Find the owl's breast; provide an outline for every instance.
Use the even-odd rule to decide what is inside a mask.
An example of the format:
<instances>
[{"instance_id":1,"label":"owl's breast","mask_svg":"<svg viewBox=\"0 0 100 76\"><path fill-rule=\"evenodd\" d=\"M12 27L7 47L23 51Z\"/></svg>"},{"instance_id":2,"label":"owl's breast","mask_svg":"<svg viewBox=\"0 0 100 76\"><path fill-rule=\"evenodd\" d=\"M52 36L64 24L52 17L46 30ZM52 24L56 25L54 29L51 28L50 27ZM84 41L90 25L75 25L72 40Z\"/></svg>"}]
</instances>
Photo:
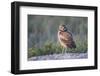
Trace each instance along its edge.
<instances>
[{"instance_id":1,"label":"owl's breast","mask_svg":"<svg viewBox=\"0 0 100 76\"><path fill-rule=\"evenodd\" d=\"M60 31L58 31L58 40L62 46L66 48L67 47L65 43L60 39L63 38L62 32Z\"/></svg>"}]
</instances>

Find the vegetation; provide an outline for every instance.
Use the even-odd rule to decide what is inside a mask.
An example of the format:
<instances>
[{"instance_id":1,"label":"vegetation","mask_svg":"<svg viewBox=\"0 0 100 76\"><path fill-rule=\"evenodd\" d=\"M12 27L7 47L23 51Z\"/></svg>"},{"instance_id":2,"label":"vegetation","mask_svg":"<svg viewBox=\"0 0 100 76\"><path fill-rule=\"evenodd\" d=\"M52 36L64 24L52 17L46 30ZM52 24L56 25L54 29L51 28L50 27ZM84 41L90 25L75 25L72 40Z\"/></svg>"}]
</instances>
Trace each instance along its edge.
<instances>
[{"instance_id":1,"label":"vegetation","mask_svg":"<svg viewBox=\"0 0 100 76\"><path fill-rule=\"evenodd\" d=\"M78 39L75 40L77 47L74 49L66 48L66 49L62 47L59 43L55 43L51 41L46 41L44 45L45 46L41 48L37 48L33 47L28 49L28 57L37 56L46 55L53 54L66 53L86 53L87 51L87 41L81 41Z\"/></svg>"},{"instance_id":2,"label":"vegetation","mask_svg":"<svg viewBox=\"0 0 100 76\"><path fill-rule=\"evenodd\" d=\"M88 21L87 17L82 17L66 16L48 16L44 15L46 16L40 15L28 15L28 57L36 56L45 55L52 54L57 53L55 54L62 53L80 53L87 52L88 46L87 41L88 43L87 38L87 31ZM68 29L73 35L73 37L75 41L77 48L73 49L68 49L70 48L65 49L59 44L57 36L58 28L60 24L65 24L68 28Z\"/></svg>"}]
</instances>

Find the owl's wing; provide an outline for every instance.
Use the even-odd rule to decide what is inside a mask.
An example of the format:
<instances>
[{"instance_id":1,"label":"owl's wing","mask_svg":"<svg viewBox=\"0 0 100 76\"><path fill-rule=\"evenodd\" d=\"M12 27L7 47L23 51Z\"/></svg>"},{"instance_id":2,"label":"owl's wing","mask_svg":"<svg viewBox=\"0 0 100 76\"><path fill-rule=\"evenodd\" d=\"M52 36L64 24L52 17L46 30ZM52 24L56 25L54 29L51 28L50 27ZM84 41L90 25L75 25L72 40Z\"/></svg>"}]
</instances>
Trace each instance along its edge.
<instances>
[{"instance_id":1,"label":"owl's wing","mask_svg":"<svg viewBox=\"0 0 100 76\"><path fill-rule=\"evenodd\" d=\"M73 40L72 34L69 32L60 32L59 35L60 38L66 40Z\"/></svg>"},{"instance_id":2,"label":"owl's wing","mask_svg":"<svg viewBox=\"0 0 100 76\"><path fill-rule=\"evenodd\" d=\"M76 48L76 46L71 33L69 32L62 32L60 35L60 40L65 44L66 44L67 47L72 48Z\"/></svg>"}]
</instances>

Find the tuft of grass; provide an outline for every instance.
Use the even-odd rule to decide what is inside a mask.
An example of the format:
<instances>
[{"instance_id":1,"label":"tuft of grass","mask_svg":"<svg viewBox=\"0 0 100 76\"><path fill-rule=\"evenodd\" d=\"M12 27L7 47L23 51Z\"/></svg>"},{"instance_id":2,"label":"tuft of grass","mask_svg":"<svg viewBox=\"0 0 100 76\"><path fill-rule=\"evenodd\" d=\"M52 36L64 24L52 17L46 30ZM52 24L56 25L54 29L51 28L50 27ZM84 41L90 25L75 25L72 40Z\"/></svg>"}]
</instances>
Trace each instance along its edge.
<instances>
[{"instance_id":1,"label":"tuft of grass","mask_svg":"<svg viewBox=\"0 0 100 76\"><path fill-rule=\"evenodd\" d=\"M43 46L42 48L38 48L34 47L28 49L28 57L37 56L47 55L51 54L55 54L56 52L56 54L63 53L63 47L58 43L55 43L51 41L46 41ZM88 44L87 46L87 41L85 39L83 40L79 38L76 37L75 39L76 47L75 49L71 49L69 48L65 49L65 52L64 53L86 53L88 48L87 49Z\"/></svg>"}]
</instances>

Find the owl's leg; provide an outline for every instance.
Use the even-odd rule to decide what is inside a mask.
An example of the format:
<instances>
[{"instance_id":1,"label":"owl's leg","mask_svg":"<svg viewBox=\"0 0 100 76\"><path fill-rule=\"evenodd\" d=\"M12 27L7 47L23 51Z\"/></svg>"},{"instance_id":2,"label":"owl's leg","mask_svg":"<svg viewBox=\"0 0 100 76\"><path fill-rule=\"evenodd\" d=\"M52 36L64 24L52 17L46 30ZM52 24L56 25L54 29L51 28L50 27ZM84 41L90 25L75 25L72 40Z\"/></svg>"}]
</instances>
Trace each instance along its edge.
<instances>
[{"instance_id":1,"label":"owl's leg","mask_svg":"<svg viewBox=\"0 0 100 76\"><path fill-rule=\"evenodd\" d=\"M64 53L66 53L67 49L68 48L65 48Z\"/></svg>"},{"instance_id":2,"label":"owl's leg","mask_svg":"<svg viewBox=\"0 0 100 76\"><path fill-rule=\"evenodd\" d=\"M66 48L63 47L62 53L64 53L62 54L66 53Z\"/></svg>"},{"instance_id":3,"label":"owl's leg","mask_svg":"<svg viewBox=\"0 0 100 76\"><path fill-rule=\"evenodd\" d=\"M62 54L64 54L65 48L63 46L62 50Z\"/></svg>"},{"instance_id":4,"label":"owl's leg","mask_svg":"<svg viewBox=\"0 0 100 76\"><path fill-rule=\"evenodd\" d=\"M67 48L66 47L64 53L66 53Z\"/></svg>"}]
</instances>

